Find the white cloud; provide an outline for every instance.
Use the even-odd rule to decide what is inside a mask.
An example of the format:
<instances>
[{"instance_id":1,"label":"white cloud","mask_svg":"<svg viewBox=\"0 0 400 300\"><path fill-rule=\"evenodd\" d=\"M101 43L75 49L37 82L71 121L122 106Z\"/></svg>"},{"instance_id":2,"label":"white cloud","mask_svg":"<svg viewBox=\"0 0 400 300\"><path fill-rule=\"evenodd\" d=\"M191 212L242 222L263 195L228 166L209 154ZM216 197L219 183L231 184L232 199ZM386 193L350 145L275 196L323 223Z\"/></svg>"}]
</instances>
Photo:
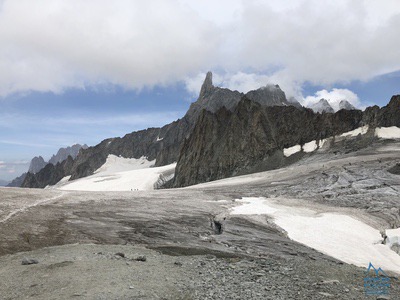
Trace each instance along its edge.
<instances>
[{"instance_id":1,"label":"white cloud","mask_svg":"<svg viewBox=\"0 0 400 300\"><path fill-rule=\"evenodd\" d=\"M346 100L350 103L356 108L360 108L360 100L358 96L353 92L347 89L338 89L334 88L330 91L324 90L317 91L314 96L308 96L301 101L304 106L309 106L318 102L322 98L326 99L335 111L339 110L339 104L341 100Z\"/></svg>"},{"instance_id":2,"label":"white cloud","mask_svg":"<svg viewBox=\"0 0 400 300\"><path fill-rule=\"evenodd\" d=\"M29 164L29 162L25 161L0 161L0 179L6 180L10 180L28 170Z\"/></svg>"},{"instance_id":3,"label":"white cloud","mask_svg":"<svg viewBox=\"0 0 400 300\"><path fill-rule=\"evenodd\" d=\"M354 80L366 80L380 74L400 69L400 7L397 0L365 1L340 0L332 2L312 0L274 1L248 0L194 1L172 0L134 1L126 0L111 1L101 0L38 0L33 2L28 0L2 0L0 6L0 96L23 91L50 91L58 93L69 87L81 87L103 83L117 84L129 89L139 89L156 85L166 85L185 79L189 90L193 92L198 73L216 69L217 73L234 75L231 80L222 75L221 85L240 90L252 89L267 81L279 84L288 95L300 96L303 82L327 85ZM185 78L193 78L191 83Z\"/></svg>"},{"instance_id":4,"label":"white cloud","mask_svg":"<svg viewBox=\"0 0 400 300\"><path fill-rule=\"evenodd\" d=\"M129 88L140 88L157 84L168 84L182 77L192 70L201 68L216 49L219 43L219 37L212 23L202 20L195 12L173 0L165 1L158 0L150 1L113 1L97 0L85 1L39 0L33 3L27 0L15 1L9 0L4 2L0 15L0 38L2 44L0 54L0 96L23 90L53 91L59 92L68 87L80 87L86 84L108 83L119 84Z\"/></svg>"}]
</instances>

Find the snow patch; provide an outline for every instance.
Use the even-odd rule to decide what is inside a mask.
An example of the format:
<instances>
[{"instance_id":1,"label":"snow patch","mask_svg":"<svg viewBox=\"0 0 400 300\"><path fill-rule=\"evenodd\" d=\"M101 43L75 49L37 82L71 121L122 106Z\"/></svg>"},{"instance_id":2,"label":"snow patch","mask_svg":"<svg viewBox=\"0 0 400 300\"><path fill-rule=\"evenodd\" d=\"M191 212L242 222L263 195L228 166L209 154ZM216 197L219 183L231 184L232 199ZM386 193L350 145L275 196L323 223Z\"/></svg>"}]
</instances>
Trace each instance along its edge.
<instances>
[{"instance_id":1,"label":"snow patch","mask_svg":"<svg viewBox=\"0 0 400 300\"><path fill-rule=\"evenodd\" d=\"M90 176L82 178L72 181L68 181L70 176L65 177L52 188L64 190L93 191L113 191L148 190L153 190L155 185L160 177L173 177L176 163L160 167L153 167L155 160L149 162L145 156L138 159L130 158L124 158L113 155L109 155L105 163Z\"/></svg>"},{"instance_id":2,"label":"snow patch","mask_svg":"<svg viewBox=\"0 0 400 300\"><path fill-rule=\"evenodd\" d=\"M157 137L156 142L161 141L164 139L162 138Z\"/></svg>"},{"instance_id":3,"label":"snow patch","mask_svg":"<svg viewBox=\"0 0 400 300\"><path fill-rule=\"evenodd\" d=\"M366 134L369 128L369 126L367 125L365 126L363 126L351 131L346 132L340 135L339 137L355 137L359 135L359 134L363 135Z\"/></svg>"},{"instance_id":4,"label":"snow patch","mask_svg":"<svg viewBox=\"0 0 400 300\"><path fill-rule=\"evenodd\" d=\"M319 148L322 148L327 141L329 139L323 139L319 141Z\"/></svg>"},{"instance_id":5,"label":"snow patch","mask_svg":"<svg viewBox=\"0 0 400 300\"><path fill-rule=\"evenodd\" d=\"M400 128L395 126L391 126L393 127L380 127L375 129L375 136L379 137L377 138L390 139L400 139Z\"/></svg>"},{"instance_id":6,"label":"snow patch","mask_svg":"<svg viewBox=\"0 0 400 300\"><path fill-rule=\"evenodd\" d=\"M304 144L303 149L303 151L309 153L315 151L318 147L317 142L314 140L310 142Z\"/></svg>"},{"instance_id":7,"label":"snow patch","mask_svg":"<svg viewBox=\"0 0 400 300\"><path fill-rule=\"evenodd\" d=\"M296 145L288 148L285 148L283 149L284 155L285 156L287 157L292 155L296 153L301 151L301 147L300 145Z\"/></svg>"},{"instance_id":8,"label":"snow patch","mask_svg":"<svg viewBox=\"0 0 400 300\"><path fill-rule=\"evenodd\" d=\"M310 142L304 144L302 148L301 145L296 145L288 148L284 148L283 150L285 158L286 157L288 157L296 153L301 151L303 149L304 152L309 153L314 151L321 147L326 143L327 139L325 139L318 141L314 140Z\"/></svg>"},{"instance_id":9,"label":"snow patch","mask_svg":"<svg viewBox=\"0 0 400 300\"><path fill-rule=\"evenodd\" d=\"M323 213L321 214L309 209L286 206L274 203L266 198L244 198L238 201L245 204L233 208L230 214L239 215L237 214L256 215L265 214L273 217L276 224L287 232L289 238L347 263L362 267L367 267L370 261L375 265L379 265L382 269L395 272L400 273L400 256L390 249L389 245L382 244L382 239L380 231L356 219L351 216L333 213ZM396 231L394 233L387 231L392 238L400 236L400 232Z\"/></svg>"},{"instance_id":10,"label":"snow patch","mask_svg":"<svg viewBox=\"0 0 400 300\"><path fill-rule=\"evenodd\" d=\"M126 158L120 157L110 154L107 158L105 163L98 169L93 173L95 174L99 173L108 174L119 172L135 170L147 168L154 166L156 160L148 161L146 157L143 156L138 159L132 158Z\"/></svg>"},{"instance_id":11,"label":"snow patch","mask_svg":"<svg viewBox=\"0 0 400 300\"><path fill-rule=\"evenodd\" d=\"M396 244L399 245L400 245L400 228L396 228L398 229L387 229L385 233L386 233L387 238L386 240L386 244L390 246L390 247Z\"/></svg>"},{"instance_id":12,"label":"snow patch","mask_svg":"<svg viewBox=\"0 0 400 300\"><path fill-rule=\"evenodd\" d=\"M115 191L154 190L154 185L158 180L161 174L174 172L176 163L165 166L141 169L112 173L107 172L107 173L100 172L90 176L71 181L66 184L59 187L59 189L64 190L93 191Z\"/></svg>"}]
</instances>

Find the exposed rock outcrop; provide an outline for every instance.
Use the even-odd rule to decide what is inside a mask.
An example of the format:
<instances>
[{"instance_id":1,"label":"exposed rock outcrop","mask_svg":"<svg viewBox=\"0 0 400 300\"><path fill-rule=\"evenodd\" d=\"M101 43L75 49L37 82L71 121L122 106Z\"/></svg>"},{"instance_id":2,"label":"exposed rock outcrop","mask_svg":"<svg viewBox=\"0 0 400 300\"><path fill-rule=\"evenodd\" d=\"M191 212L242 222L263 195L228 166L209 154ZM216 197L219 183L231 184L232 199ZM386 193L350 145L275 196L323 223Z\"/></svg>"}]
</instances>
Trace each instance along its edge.
<instances>
[{"instance_id":1,"label":"exposed rock outcrop","mask_svg":"<svg viewBox=\"0 0 400 300\"><path fill-rule=\"evenodd\" d=\"M175 188L237 175L276 168L286 164L287 160L283 155L282 149L298 144L302 145L307 142L314 140L318 140L358 128L362 121L362 112L358 110L348 111L342 110L334 114L315 114L309 109L301 109L291 106L263 106L244 97L232 112L224 108L214 113L203 111L198 120L190 137L185 141L181 150L181 154L177 164L174 182Z\"/></svg>"},{"instance_id":2,"label":"exposed rock outcrop","mask_svg":"<svg viewBox=\"0 0 400 300\"><path fill-rule=\"evenodd\" d=\"M215 113L203 111L196 124L190 137L184 142L176 168L176 172L172 186L180 187L253 172L266 170L279 167L291 162L291 158L284 158L282 149L316 140L319 140L346 132L368 124L370 128L395 126L400 127L400 95L392 97L388 105L381 108L377 106L368 108L363 112L359 110L348 110L342 109L335 113L314 113L309 109L298 109L292 106L281 107L277 106L270 107L261 105L244 97L233 112L223 108ZM366 145L365 141L355 141L353 147ZM374 137L368 134L368 139Z\"/></svg>"}]
</instances>

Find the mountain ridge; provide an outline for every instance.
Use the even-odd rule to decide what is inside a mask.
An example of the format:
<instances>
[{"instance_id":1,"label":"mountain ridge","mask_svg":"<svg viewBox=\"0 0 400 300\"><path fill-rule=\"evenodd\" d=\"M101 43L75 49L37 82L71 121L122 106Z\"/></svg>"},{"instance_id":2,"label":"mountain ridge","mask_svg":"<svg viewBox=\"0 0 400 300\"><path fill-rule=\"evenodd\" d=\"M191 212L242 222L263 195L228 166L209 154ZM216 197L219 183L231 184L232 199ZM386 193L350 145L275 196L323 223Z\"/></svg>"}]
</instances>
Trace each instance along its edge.
<instances>
[{"instance_id":1,"label":"mountain ridge","mask_svg":"<svg viewBox=\"0 0 400 300\"><path fill-rule=\"evenodd\" d=\"M186 146L188 142L193 140L192 134L200 120L205 130L209 130L214 127L217 133L222 125L213 119L213 114L218 119L228 121L232 116L232 112L243 114L244 120L251 116L244 111L238 111L237 107L251 106L248 102L254 103L258 108L268 108L268 113L264 112L256 117L258 126L253 126L258 134L254 134L253 139L261 138L262 143L275 143L280 142L273 147L267 147L271 152L281 151L282 145L291 146L299 142L306 142L306 136L296 137L290 134L290 130L294 132L299 128L298 124L303 123L300 128L309 130L315 139L321 139L329 133L342 133L349 130L355 129L356 124L368 124L373 125L380 122L380 108L371 108L364 113L359 110L341 110L336 113L315 114L311 109L303 107L296 101L288 102L285 94L278 85L272 86L270 85L244 94L240 92L214 86L212 80L212 73L208 72L200 91L198 99L191 104L186 114L180 119L159 128L150 128L130 133L122 137L105 139L97 145L80 151L76 158L65 164L59 163L38 174L29 173L23 183L22 187L38 187L42 188L50 184L55 184L53 176L60 177L71 176L70 181L90 175L104 164L108 155L111 154L128 158L139 158L144 156L151 160L156 160L155 166L162 166L178 161L177 172L177 179L182 169L183 157L189 157L188 153L190 147ZM286 122L291 129L286 131L285 134L294 140L283 143L272 131L268 139L260 131L274 130ZM340 130L331 130L332 122L342 123L341 118L352 118L358 118L352 125L345 126ZM236 129L243 125L239 118L235 121ZM246 133L244 126L239 135L245 137ZM278 167L280 163L274 163L272 158L270 163ZM266 154L262 151L252 154L257 155ZM268 169L267 162L263 162L263 167ZM221 172L222 176L226 176L230 172ZM180 186L179 180L176 179L175 186ZM289 160L276 158L277 162ZM192 166L185 164L185 168L194 167L196 163ZM282 119L271 116L272 112ZM201 158L203 154L198 152L197 156ZM257 114L253 110L251 118ZM232 132L230 137L237 139ZM290 112L287 117L283 112ZM209 135L216 134L212 130ZM220 143L220 139L213 142ZM194 153L196 147L192 145ZM216 155L212 152L207 155ZM199 130L198 135L203 132ZM269 157L274 155L268 153ZM204 124L208 120L209 124ZM247 103L245 106L242 101Z\"/></svg>"}]
</instances>

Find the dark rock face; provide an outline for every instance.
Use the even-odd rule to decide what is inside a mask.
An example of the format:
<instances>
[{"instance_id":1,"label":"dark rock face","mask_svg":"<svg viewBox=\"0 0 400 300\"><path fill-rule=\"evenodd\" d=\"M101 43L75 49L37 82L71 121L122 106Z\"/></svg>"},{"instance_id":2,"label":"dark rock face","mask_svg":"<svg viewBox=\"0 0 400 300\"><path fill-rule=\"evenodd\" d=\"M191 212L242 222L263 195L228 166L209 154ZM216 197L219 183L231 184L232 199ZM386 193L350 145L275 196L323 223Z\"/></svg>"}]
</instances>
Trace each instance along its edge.
<instances>
[{"instance_id":1,"label":"dark rock face","mask_svg":"<svg viewBox=\"0 0 400 300\"><path fill-rule=\"evenodd\" d=\"M400 127L400 95L393 96L388 104L380 109L378 106L373 106L365 109L363 119L364 123L368 124L373 127L386 127L395 126Z\"/></svg>"},{"instance_id":2,"label":"dark rock face","mask_svg":"<svg viewBox=\"0 0 400 300\"><path fill-rule=\"evenodd\" d=\"M174 182L175 188L247 173L281 167L286 161L281 149L298 144L302 144L314 140L318 140L355 129L359 126L362 120L362 112L357 110L350 111L342 110L334 114L315 114L309 109L301 109L291 106L263 106L244 97L233 112L222 108L214 114L204 110L198 120L191 135L183 144L180 157L177 164Z\"/></svg>"},{"instance_id":3,"label":"dark rock face","mask_svg":"<svg viewBox=\"0 0 400 300\"><path fill-rule=\"evenodd\" d=\"M377 120L378 125L382 127L386 127L395 126L400 127L400 95L395 95L397 96L392 96L392 97L388 105L384 107L380 110L378 114Z\"/></svg>"},{"instance_id":4,"label":"dark rock face","mask_svg":"<svg viewBox=\"0 0 400 300\"><path fill-rule=\"evenodd\" d=\"M69 157L61 163L57 163L55 166L52 164L48 164L39 172L35 174L28 172L21 186L22 187L39 188L43 188L49 185L53 185L60 181L66 174L70 173L73 164L73 160L71 156L67 156Z\"/></svg>"},{"instance_id":5,"label":"dark rock face","mask_svg":"<svg viewBox=\"0 0 400 300\"><path fill-rule=\"evenodd\" d=\"M46 163L42 156L38 156L40 157L34 157L31 161L30 166L28 172L32 173L36 173L40 171L46 164Z\"/></svg>"}]
</instances>

